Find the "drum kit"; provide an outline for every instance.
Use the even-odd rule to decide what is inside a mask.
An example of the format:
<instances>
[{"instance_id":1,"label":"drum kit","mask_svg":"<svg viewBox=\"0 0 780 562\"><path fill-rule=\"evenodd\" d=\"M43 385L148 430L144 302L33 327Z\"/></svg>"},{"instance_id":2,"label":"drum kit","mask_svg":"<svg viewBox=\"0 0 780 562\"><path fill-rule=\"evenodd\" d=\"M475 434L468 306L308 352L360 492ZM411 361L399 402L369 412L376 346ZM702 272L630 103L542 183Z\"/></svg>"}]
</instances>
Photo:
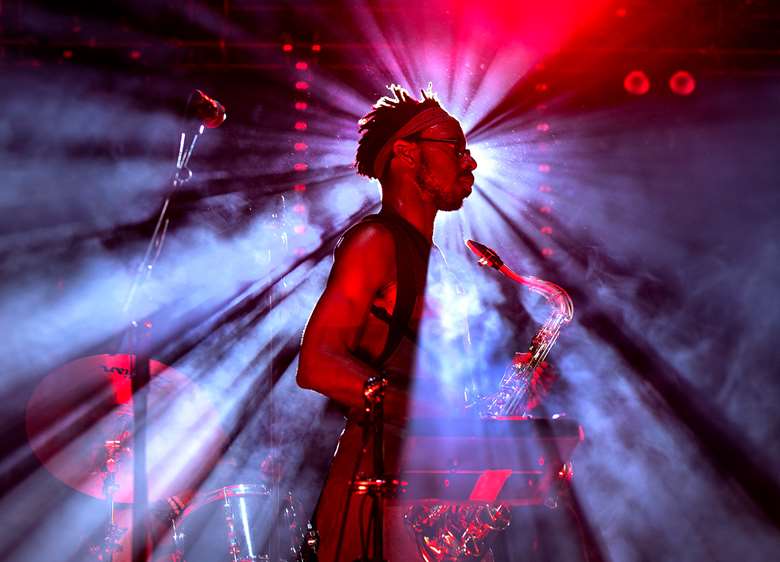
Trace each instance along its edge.
<instances>
[{"instance_id":1,"label":"drum kit","mask_svg":"<svg viewBox=\"0 0 780 562\"><path fill-rule=\"evenodd\" d=\"M227 438L220 425L220 415L206 393L181 372L150 359L150 382L147 388L147 436L146 447L150 534L157 539L153 562L277 562L297 559L305 531L300 519L303 508L292 492L279 493L279 477L258 466L256 482L230 483L202 492L195 492L211 473L231 472L229 457L222 456ZM130 379L132 355L97 355L74 360L46 375L35 389L26 407L26 427L30 445L40 462L54 477L78 492L99 499L107 522L100 544L89 544L87 559L115 562L132 561L130 533L134 495L133 396Z\"/></svg>"}]
</instances>

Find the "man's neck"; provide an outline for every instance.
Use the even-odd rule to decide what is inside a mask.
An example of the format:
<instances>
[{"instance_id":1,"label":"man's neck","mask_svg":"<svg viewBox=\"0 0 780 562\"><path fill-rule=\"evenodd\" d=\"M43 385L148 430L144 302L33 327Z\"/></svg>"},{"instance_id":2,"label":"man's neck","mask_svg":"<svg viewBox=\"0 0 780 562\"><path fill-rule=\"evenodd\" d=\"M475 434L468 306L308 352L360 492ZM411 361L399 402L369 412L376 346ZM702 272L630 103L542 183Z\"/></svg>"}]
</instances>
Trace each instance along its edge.
<instances>
[{"instance_id":1,"label":"man's neck","mask_svg":"<svg viewBox=\"0 0 780 562\"><path fill-rule=\"evenodd\" d=\"M409 223L429 241L432 241L434 222L437 212L435 208L406 202L395 198L391 198L383 200L381 212L386 213L391 213L399 216Z\"/></svg>"}]
</instances>

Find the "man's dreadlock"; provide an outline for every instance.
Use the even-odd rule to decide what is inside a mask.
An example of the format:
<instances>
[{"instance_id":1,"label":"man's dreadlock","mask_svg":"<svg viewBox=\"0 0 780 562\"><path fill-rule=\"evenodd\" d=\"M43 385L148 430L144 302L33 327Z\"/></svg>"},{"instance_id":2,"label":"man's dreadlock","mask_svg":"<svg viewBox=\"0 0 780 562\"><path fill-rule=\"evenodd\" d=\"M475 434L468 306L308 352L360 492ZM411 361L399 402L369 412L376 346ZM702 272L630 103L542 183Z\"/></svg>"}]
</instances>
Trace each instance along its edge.
<instances>
[{"instance_id":1,"label":"man's dreadlock","mask_svg":"<svg viewBox=\"0 0 780 562\"><path fill-rule=\"evenodd\" d=\"M420 100L413 99L407 90L398 85L392 85L388 87L393 96L384 96L379 99L371 111L359 121L359 131L361 135L358 145L355 164L358 174L372 178L377 178L374 168L374 164L378 153L393 134L419 113L429 108L441 106L430 85L426 90L421 91L422 96Z\"/></svg>"}]
</instances>

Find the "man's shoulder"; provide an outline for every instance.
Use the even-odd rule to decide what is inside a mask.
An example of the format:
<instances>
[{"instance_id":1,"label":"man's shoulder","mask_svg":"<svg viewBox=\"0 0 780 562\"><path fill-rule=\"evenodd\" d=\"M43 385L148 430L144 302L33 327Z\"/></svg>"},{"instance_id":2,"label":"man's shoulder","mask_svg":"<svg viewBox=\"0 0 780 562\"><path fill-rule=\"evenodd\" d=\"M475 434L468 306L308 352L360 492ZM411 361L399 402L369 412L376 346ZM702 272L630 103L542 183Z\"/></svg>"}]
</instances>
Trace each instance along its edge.
<instances>
[{"instance_id":1,"label":"man's shoulder","mask_svg":"<svg viewBox=\"0 0 780 562\"><path fill-rule=\"evenodd\" d=\"M380 219L374 218L380 215L370 215L348 228L343 234L336 247L336 256L344 254L361 254L365 252L381 256L385 259L393 256L395 243L392 229L389 225Z\"/></svg>"}]
</instances>

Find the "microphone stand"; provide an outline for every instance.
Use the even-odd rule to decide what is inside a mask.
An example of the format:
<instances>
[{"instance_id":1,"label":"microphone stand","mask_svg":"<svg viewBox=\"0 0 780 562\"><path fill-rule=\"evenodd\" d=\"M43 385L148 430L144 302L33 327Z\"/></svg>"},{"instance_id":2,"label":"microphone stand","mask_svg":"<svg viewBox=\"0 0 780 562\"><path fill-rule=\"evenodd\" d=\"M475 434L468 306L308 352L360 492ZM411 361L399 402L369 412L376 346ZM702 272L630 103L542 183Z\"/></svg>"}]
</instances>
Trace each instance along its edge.
<instances>
[{"instance_id":1,"label":"microphone stand","mask_svg":"<svg viewBox=\"0 0 780 562\"><path fill-rule=\"evenodd\" d=\"M383 405L384 389L388 383L387 379L380 377L371 377L365 382L364 390L366 418L364 424L363 442L367 443L373 433L373 446L372 450L373 462L373 473L353 482L353 493L369 495L372 503L370 519L371 524L370 531L373 541L373 555L369 557L367 543L361 559L355 562L384 562L383 530L384 524L383 501L389 490L384 467L384 409Z\"/></svg>"},{"instance_id":2,"label":"microphone stand","mask_svg":"<svg viewBox=\"0 0 780 562\"><path fill-rule=\"evenodd\" d=\"M146 515L148 511L148 488L146 455L147 451L147 412L150 377L150 361L152 350L150 333L151 321L139 322L133 309L138 294L142 292L145 283L150 279L163 247L170 221L167 216L172 195L168 194L164 201L143 258L138 267L122 308L123 313L131 318L127 332L130 361L130 373L133 402L133 425L132 436L133 458L132 531L131 542L132 562L146 562L150 560L152 547ZM224 107L197 90L190 97L187 105L200 104L197 116L201 120L188 142L186 130L181 132L175 173L172 182L173 191L182 186L193 176L188 166L198 139L203 134L205 126L216 127L225 120ZM204 102L207 109L213 107L215 114L203 114Z\"/></svg>"}]
</instances>

